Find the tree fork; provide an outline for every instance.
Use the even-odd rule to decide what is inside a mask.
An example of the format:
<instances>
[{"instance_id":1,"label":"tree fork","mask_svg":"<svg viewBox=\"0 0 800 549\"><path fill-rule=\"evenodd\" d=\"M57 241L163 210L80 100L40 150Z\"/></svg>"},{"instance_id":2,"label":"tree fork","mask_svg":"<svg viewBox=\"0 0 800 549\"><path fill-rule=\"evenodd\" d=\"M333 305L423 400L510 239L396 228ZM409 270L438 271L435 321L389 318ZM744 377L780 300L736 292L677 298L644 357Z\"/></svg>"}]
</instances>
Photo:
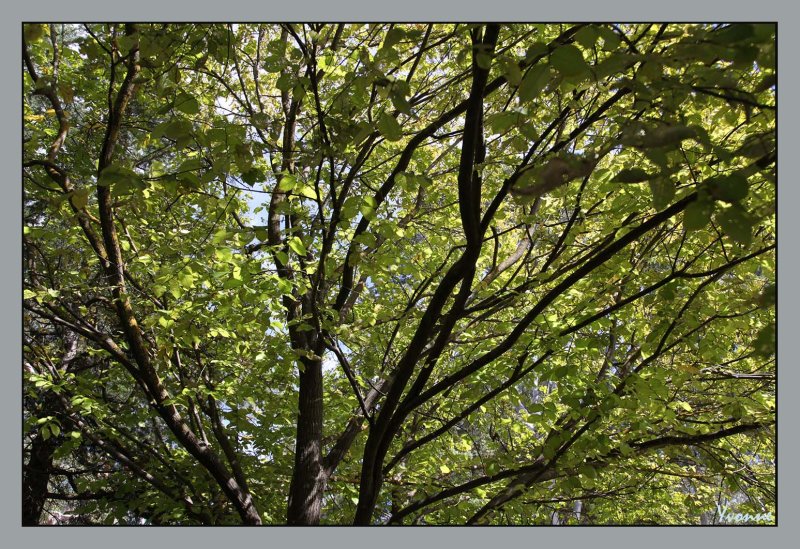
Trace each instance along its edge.
<instances>
[{"instance_id":1,"label":"tree fork","mask_svg":"<svg viewBox=\"0 0 800 549\"><path fill-rule=\"evenodd\" d=\"M464 283L457 299L463 302L469 295L469 289L481 243L479 210L480 191L473 177L473 168L481 138L479 134L482 127L481 119L483 115L482 103L490 67L482 68L478 62L478 53L492 57L499 34L499 25L488 25L483 34L476 30L473 34L473 78L465 115L464 134L458 178L460 209L463 227L467 240L467 248L461 258L446 275L422 320L405 356L398 367L398 379L393 385L381 411L376 426L368 438L364 452L360 489L354 524L369 525L382 483L383 462L392 439L401 425L405 412L394 413L421 351L423 342L428 340L429 332L425 326L435 320L431 312L439 314L450 291L460 280ZM454 319L450 318L452 328ZM419 387L415 382L414 389Z\"/></svg>"}]
</instances>

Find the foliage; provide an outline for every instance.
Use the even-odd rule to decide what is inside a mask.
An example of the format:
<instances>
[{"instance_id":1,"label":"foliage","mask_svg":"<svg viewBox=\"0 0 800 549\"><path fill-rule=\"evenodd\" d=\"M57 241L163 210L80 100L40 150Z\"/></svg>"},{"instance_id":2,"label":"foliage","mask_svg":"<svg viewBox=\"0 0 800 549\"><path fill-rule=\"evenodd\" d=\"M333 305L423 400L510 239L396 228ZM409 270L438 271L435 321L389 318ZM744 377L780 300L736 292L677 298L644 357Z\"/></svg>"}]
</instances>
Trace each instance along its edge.
<instances>
[{"instance_id":1,"label":"foliage","mask_svg":"<svg viewBox=\"0 0 800 549\"><path fill-rule=\"evenodd\" d=\"M723 501L733 513L772 513L775 507L775 27L767 24L514 24L226 25L222 24L26 25L24 40L24 317L25 517L35 523L43 512L66 512L86 523L224 524L251 523L551 524L700 523Z\"/></svg>"}]
</instances>

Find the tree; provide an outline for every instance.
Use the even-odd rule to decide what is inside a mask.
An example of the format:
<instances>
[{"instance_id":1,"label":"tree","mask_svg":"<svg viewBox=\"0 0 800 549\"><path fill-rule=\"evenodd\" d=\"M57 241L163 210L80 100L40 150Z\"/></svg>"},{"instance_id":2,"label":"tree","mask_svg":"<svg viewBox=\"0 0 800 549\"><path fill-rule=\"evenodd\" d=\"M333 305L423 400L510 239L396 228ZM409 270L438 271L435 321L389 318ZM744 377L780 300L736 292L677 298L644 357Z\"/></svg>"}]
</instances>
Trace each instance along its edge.
<instances>
[{"instance_id":1,"label":"tree","mask_svg":"<svg viewBox=\"0 0 800 549\"><path fill-rule=\"evenodd\" d=\"M766 24L510 24L192 24L35 24L24 28L24 522L35 525L52 512L83 523L228 524L385 524L699 523L717 520L715 505L770 519L775 507L775 26Z\"/></svg>"}]
</instances>

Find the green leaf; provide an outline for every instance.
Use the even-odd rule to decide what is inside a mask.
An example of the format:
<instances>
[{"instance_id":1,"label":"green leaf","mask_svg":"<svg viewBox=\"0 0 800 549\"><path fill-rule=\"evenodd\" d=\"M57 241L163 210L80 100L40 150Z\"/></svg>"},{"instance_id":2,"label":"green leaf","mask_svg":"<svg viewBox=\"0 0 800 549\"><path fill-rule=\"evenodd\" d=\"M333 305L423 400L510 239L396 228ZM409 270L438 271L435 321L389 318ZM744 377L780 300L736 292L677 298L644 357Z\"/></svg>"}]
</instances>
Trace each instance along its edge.
<instances>
[{"instance_id":1,"label":"green leaf","mask_svg":"<svg viewBox=\"0 0 800 549\"><path fill-rule=\"evenodd\" d=\"M442 474L448 474L451 472L450 468L446 465L441 465L440 468L439 468Z\"/></svg>"},{"instance_id":2,"label":"green leaf","mask_svg":"<svg viewBox=\"0 0 800 549\"><path fill-rule=\"evenodd\" d=\"M174 320L168 317L167 317L161 316L163 317L159 317L158 321L159 325L166 329L168 329L174 325Z\"/></svg>"},{"instance_id":3,"label":"green leaf","mask_svg":"<svg viewBox=\"0 0 800 549\"><path fill-rule=\"evenodd\" d=\"M480 52L475 55L475 60L478 67L484 70L488 70L491 68L492 60L492 56L484 52Z\"/></svg>"},{"instance_id":4,"label":"green leaf","mask_svg":"<svg viewBox=\"0 0 800 549\"><path fill-rule=\"evenodd\" d=\"M676 190L674 182L670 179L666 177L659 177L648 181L651 190L653 206L657 210L662 210L668 206L676 194Z\"/></svg>"},{"instance_id":5,"label":"green leaf","mask_svg":"<svg viewBox=\"0 0 800 549\"><path fill-rule=\"evenodd\" d=\"M602 25L596 28L600 37L603 41L603 50L607 51L611 51L617 48L621 41L620 37L612 28Z\"/></svg>"},{"instance_id":6,"label":"green leaf","mask_svg":"<svg viewBox=\"0 0 800 549\"><path fill-rule=\"evenodd\" d=\"M742 146L737 149L733 154L752 159L760 158L772 153L775 149L775 144L774 135L770 135L766 136L762 135L755 135L746 138Z\"/></svg>"},{"instance_id":7,"label":"green leaf","mask_svg":"<svg viewBox=\"0 0 800 549\"><path fill-rule=\"evenodd\" d=\"M292 91L292 99L297 102L301 100L306 94L306 89L302 82L298 82L294 87Z\"/></svg>"},{"instance_id":8,"label":"green leaf","mask_svg":"<svg viewBox=\"0 0 800 549\"><path fill-rule=\"evenodd\" d=\"M228 231L226 228L221 228L215 232L212 238L212 243L216 245L224 242L228 240L233 237L236 233L232 231Z\"/></svg>"},{"instance_id":9,"label":"green leaf","mask_svg":"<svg viewBox=\"0 0 800 549\"><path fill-rule=\"evenodd\" d=\"M369 219L373 219L375 216L375 211L377 207L377 202L374 197L370 196L364 196L359 210L365 218Z\"/></svg>"},{"instance_id":10,"label":"green leaf","mask_svg":"<svg viewBox=\"0 0 800 549\"><path fill-rule=\"evenodd\" d=\"M244 281L240 278L235 278L231 277L222 284L222 290L229 290L233 288L238 288L244 285Z\"/></svg>"},{"instance_id":11,"label":"green leaf","mask_svg":"<svg viewBox=\"0 0 800 549\"><path fill-rule=\"evenodd\" d=\"M719 43L728 44L737 43L746 40L754 35L754 30L753 25L737 23L735 24L730 24L722 29L708 35L715 41Z\"/></svg>"},{"instance_id":12,"label":"green leaf","mask_svg":"<svg viewBox=\"0 0 800 549\"><path fill-rule=\"evenodd\" d=\"M584 59L581 51L575 45L568 44L559 47L551 53L550 60L551 65L563 75L567 77L577 76L589 72L589 68Z\"/></svg>"},{"instance_id":13,"label":"green leaf","mask_svg":"<svg viewBox=\"0 0 800 549\"><path fill-rule=\"evenodd\" d=\"M732 174L712 179L708 183L709 187L709 191L714 198L727 202L738 202L744 199L748 195L749 187L747 179L742 173L734 173Z\"/></svg>"},{"instance_id":14,"label":"green leaf","mask_svg":"<svg viewBox=\"0 0 800 549\"><path fill-rule=\"evenodd\" d=\"M122 180L137 178L136 174L131 170L117 164L110 164L102 170L99 175L97 184L100 186L110 186Z\"/></svg>"},{"instance_id":15,"label":"green leaf","mask_svg":"<svg viewBox=\"0 0 800 549\"><path fill-rule=\"evenodd\" d=\"M176 119L165 124L163 128L160 126L153 131L154 137L159 137L162 135L170 139L179 140L189 136L192 130L192 125L188 120L180 119Z\"/></svg>"},{"instance_id":16,"label":"green leaf","mask_svg":"<svg viewBox=\"0 0 800 549\"><path fill-rule=\"evenodd\" d=\"M598 476L596 469L592 465L586 464L580 467L580 473L591 479L596 479Z\"/></svg>"},{"instance_id":17,"label":"green leaf","mask_svg":"<svg viewBox=\"0 0 800 549\"><path fill-rule=\"evenodd\" d=\"M377 127L380 133L390 141L399 141L402 137L402 128L395 118L384 112L380 116L377 122Z\"/></svg>"},{"instance_id":18,"label":"green leaf","mask_svg":"<svg viewBox=\"0 0 800 549\"><path fill-rule=\"evenodd\" d=\"M575 40L582 46L587 49L592 49L600 36L597 28L593 25L588 25L578 30L575 35Z\"/></svg>"},{"instance_id":19,"label":"green leaf","mask_svg":"<svg viewBox=\"0 0 800 549\"><path fill-rule=\"evenodd\" d=\"M169 283L169 290L171 295L176 299L180 298L183 294L183 289L180 283L177 279L172 279Z\"/></svg>"},{"instance_id":20,"label":"green leaf","mask_svg":"<svg viewBox=\"0 0 800 549\"><path fill-rule=\"evenodd\" d=\"M402 94L391 92L390 98L394 107L403 114L410 115L412 114L412 109L410 104L406 98Z\"/></svg>"},{"instance_id":21,"label":"green leaf","mask_svg":"<svg viewBox=\"0 0 800 549\"><path fill-rule=\"evenodd\" d=\"M594 66L595 77L598 81L608 77L617 76L623 73L636 62L636 58L629 54L619 52L615 52L604 59Z\"/></svg>"},{"instance_id":22,"label":"green leaf","mask_svg":"<svg viewBox=\"0 0 800 549\"><path fill-rule=\"evenodd\" d=\"M260 169L256 168L252 168L247 170L241 174L242 181L251 186L252 186L259 182L264 180L266 177L265 173Z\"/></svg>"},{"instance_id":23,"label":"green leaf","mask_svg":"<svg viewBox=\"0 0 800 549\"><path fill-rule=\"evenodd\" d=\"M280 261L282 265L287 265L289 261L289 256L283 251L276 251L275 254L278 260L279 261Z\"/></svg>"},{"instance_id":24,"label":"green leaf","mask_svg":"<svg viewBox=\"0 0 800 549\"><path fill-rule=\"evenodd\" d=\"M688 412L692 413L693 409L690 404L684 401L676 401L675 403L676 407L677 407L687 412Z\"/></svg>"},{"instance_id":25,"label":"green leaf","mask_svg":"<svg viewBox=\"0 0 800 549\"><path fill-rule=\"evenodd\" d=\"M776 350L776 328L774 323L770 323L761 329L753 343L754 350L759 357L767 357L773 355Z\"/></svg>"},{"instance_id":26,"label":"green leaf","mask_svg":"<svg viewBox=\"0 0 800 549\"><path fill-rule=\"evenodd\" d=\"M184 161L179 167L177 172L187 172L196 171L204 167L205 164L202 158L194 158Z\"/></svg>"},{"instance_id":27,"label":"green leaf","mask_svg":"<svg viewBox=\"0 0 800 549\"><path fill-rule=\"evenodd\" d=\"M76 209L80 210L86 207L88 203L89 189L85 188L80 189L76 189L72 194L69 200Z\"/></svg>"},{"instance_id":28,"label":"green leaf","mask_svg":"<svg viewBox=\"0 0 800 549\"><path fill-rule=\"evenodd\" d=\"M128 53L137 43L139 39L138 33L135 33L131 35L126 35L118 36L117 41L119 48L120 52L124 55Z\"/></svg>"},{"instance_id":29,"label":"green leaf","mask_svg":"<svg viewBox=\"0 0 800 549\"><path fill-rule=\"evenodd\" d=\"M623 144L645 149L654 148L663 148L664 152L674 149L685 139L698 139L698 132L696 128L680 125L660 125L656 127L648 128L644 128L637 124L633 124L626 128L622 139Z\"/></svg>"},{"instance_id":30,"label":"green leaf","mask_svg":"<svg viewBox=\"0 0 800 549\"><path fill-rule=\"evenodd\" d=\"M498 134L503 133L516 123L519 117L518 113L510 112L499 112L501 113L496 113L487 117L486 123L492 132Z\"/></svg>"},{"instance_id":31,"label":"green leaf","mask_svg":"<svg viewBox=\"0 0 800 549\"><path fill-rule=\"evenodd\" d=\"M519 97L520 101L527 102L537 97L542 91L548 83L550 76L550 69L547 65L541 64L533 67L526 73L519 87Z\"/></svg>"},{"instance_id":32,"label":"green leaf","mask_svg":"<svg viewBox=\"0 0 800 549\"><path fill-rule=\"evenodd\" d=\"M663 74L663 68L660 62L654 61L646 61L641 64L637 72L637 79L643 82L650 82L655 81L661 78Z\"/></svg>"},{"instance_id":33,"label":"green leaf","mask_svg":"<svg viewBox=\"0 0 800 549\"><path fill-rule=\"evenodd\" d=\"M308 185L303 185L298 189L296 190L296 194L314 200L318 199L316 191L312 186Z\"/></svg>"},{"instance_id":34,"label":"green leaf","mask_svg":"<svg viewBox=\"0 0 800 549\"><path fill-rule=\"evenodd\" d=\"M305 256L307 254L307 250L301 239L296 236L290 239L288 243L289 248L293 250L296 253L301 256Z\"/></svg>"},{"instance_id":35,"label":"green leaf","mask_svg":"<svg viewBox=\"0 0 800 549\"><path fill-rule=\"evenodd\" d=\"M721 211L715 218L726 235L736 242L746 246L751 242L753 221L748 213L740 206L734 205Z\"/></svg>"},{"instance_id":36,"label":"green leaf","mask_svg":"<svg viewBox=\"0 0 800 549\"><path fill-rule=\"evenodd\" d=\"M509 84L513 86L519 86L522 79L522 73L520 67L515 60L504 57L500 59L500 65L504 76Z\"/></svg>"},{"instance_id":37,"label":"green leaf","mask_svg":"<svg viewBox=\"0 0 800 549\"><path fill-rule=\"evenodd\" d=\"M548 45L544 42L536 42L527 48L526 52L525 57L526 62L532 62L535 58L540 58L546 55L549 51Z\"/></svg>"},{"instance_id":38,"label":"green leaf","mask_svg":"<svg viewBox=\"0 0 800 549\"><path fill-rule=\"evenodd\" d=\"M281 176L278 186L278 190L284 192L289 192L293 191L298 184L298 181L293 174L286 173Z\"/></svg>"},{"instance_id":39,"label":"green leaf","mask_svg":"<svg viewBox=\"0 0 800 549\"><path fill-rule=\"evenodd\" d=\"M544 458L549 460L554 457L561 443L558 436L554 436L547 440L542 450L542 454Z\"/></svg>"},{"instance_id":40,"label":"green leaf","mask_svg":"<svg viewBox=\"0 0 800 549\"><path fill-rule=\"evenodd\" d=\"M704 228L710 222L711 216L714 210L714 203L708 198L700 195L697 200L690 203L684 211L683 220L683 224L686 231L694 231Z\"/></svg>"},{"instance_id":41,"label":"green leaf","mask_svg":"<svg viewBox=\"0 0 800 549\"><path fill-rule=\"evenodd\" d=\"M613 181L621 183L640 183L654 178L657 174L651 174L640 168L632 168L628 169L623 169L614 176Z\"/></svg>"},{"instance_id":42,"label":"green leaf","mask_svg":"<svg viewBox=\"0 0 800 549\"><path fill-rule=\"evenodd\" d=\"M277 79L276 84L276 88L282 91L287 92L293 88L294 84L294 79L288 72L283 74Z\"/></svg>"},{"instance_id":43,"label":"green leaf","mask_svg":"<svg viewBox=\"0 0 800 549\"><path fill-rule=\"evenodd\" d=\"M189 115L193 115L199 113L199 104L196 98L184 92L180 94L176 97L174 106L179 111Z\"/></svg>"},{"instance_id":44,"label":"green leaf","mask_svg":"<svg viewBox=\"0 0 800 549\"><path fill-rule=\"evenodd\" d=\"M670 125L666 126L660 126L649 131L645 135L639 145L643 147L675 147L684 140L689 139L693 139L697 137L697 131L693 128L681 125Z\"/></svg>"},{"instance_id":45,"label":"green leaf","mask_svg":"<svg viewBox=\"0 0 800 549\"><path fill-rule=\"evenodd\" d=\"M758 298L759 305L766 307L773 306L776 304L777 298L777 293L776 284L766 284Z\"/></svg>"},{"instance_id":46,"label":"green leaf","mask_svg":"<svg viewBox=\"0 0 800 549\"><path fill-rule=\"evenodd\" d=\"M395 26L386 33L383 43L382 47L390 48L402 40L405 36L405 32L402 28Z\"/></svg>"}]
</instances>

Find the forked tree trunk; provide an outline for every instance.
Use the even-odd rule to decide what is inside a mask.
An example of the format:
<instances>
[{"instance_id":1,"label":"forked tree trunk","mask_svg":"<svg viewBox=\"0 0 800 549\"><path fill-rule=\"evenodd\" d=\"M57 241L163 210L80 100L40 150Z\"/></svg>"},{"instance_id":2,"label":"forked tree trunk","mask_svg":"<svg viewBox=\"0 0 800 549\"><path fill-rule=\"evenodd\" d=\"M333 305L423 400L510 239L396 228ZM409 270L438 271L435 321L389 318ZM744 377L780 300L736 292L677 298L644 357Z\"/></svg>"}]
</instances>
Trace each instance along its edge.
<instances>
[{"instance_id":1,"label":"forked tree trunk","mask_svg":"<svg viewBox=\"0 0 800 549\"><path fill-rule=\"evenodd\" d=\"M294 469L290 489L287 518L288 525L314 525L319 524L322 506L322 497L325 489L326 479L322 463L322 421L323 417L322 372L321 360L301 359L305 369L299 375L299 392L297 432L296 439Z\"/></svg>"}]
</instances>

